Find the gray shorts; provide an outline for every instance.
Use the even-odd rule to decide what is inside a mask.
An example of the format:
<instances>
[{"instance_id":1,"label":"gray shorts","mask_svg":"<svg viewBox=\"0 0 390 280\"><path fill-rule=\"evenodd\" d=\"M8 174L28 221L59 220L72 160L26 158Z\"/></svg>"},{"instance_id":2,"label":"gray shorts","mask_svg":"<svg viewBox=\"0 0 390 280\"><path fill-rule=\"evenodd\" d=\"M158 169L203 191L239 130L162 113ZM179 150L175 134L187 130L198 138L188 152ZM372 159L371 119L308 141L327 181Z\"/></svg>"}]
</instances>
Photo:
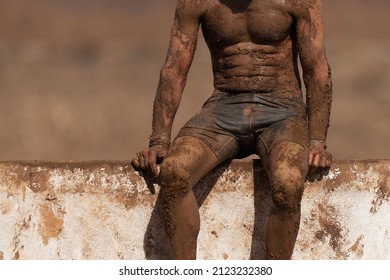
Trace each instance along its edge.
<instances>
[{"instance_id":1,"label":"gray shorts","mask_svg":"<svg viewBox=\"0 0 390 280\"><path fill-rule=\"evenodd\" d=\"M258 154L262 159L266 159L269 153L278 143L287 141L297 143L306 149L308 146L308 128L307 121L306 108L301 95L294 93L284 93L280 94L270 93L231 93L215 91L212 96L208 99L199 112L184 125L177 137L190 136L199 139L208 145L218 158L220 162L233 158L241 158L253 154Z\"/></svg>"}]
</instances>

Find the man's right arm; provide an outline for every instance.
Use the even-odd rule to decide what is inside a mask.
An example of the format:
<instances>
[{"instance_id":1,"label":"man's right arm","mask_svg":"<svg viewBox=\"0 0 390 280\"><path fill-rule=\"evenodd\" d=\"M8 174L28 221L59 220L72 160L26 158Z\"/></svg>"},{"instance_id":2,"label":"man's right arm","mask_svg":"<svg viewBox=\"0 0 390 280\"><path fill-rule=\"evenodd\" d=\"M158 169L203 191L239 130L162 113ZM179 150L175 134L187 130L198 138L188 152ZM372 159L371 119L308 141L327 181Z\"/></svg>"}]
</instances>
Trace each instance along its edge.
<instances>
[{"instance_id":1,"label":"man's right arm","mask_svg":"<svg viewBox=\"0 0 390 280\"><path fill-rule=\"evenodd\" d=\"M181 98L186 82L188 72L193 59L196 46L200 21L203 12L201 8L195 6L192 1L186 0L178 0L176 8L175 17L171 32L170 43L166 60L161 70L159 83L153 107L153 112L152 133L150 137L149 147L140 152L133 158L132 163L135 168L147 171L152 171L153 175L158 175L157 166L157 162L162 160L169 148L171 132L174 118L180 103Z\"/></svg>"}]
</instances>

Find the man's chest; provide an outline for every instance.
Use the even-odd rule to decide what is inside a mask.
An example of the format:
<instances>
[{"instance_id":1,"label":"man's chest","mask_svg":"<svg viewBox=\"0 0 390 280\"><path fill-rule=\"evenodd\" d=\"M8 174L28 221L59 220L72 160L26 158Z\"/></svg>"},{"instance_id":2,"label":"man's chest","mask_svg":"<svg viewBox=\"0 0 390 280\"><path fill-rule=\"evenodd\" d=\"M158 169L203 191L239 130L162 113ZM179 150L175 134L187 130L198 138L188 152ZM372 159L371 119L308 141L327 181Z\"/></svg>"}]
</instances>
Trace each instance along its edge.
<instances>
[{"instance_id":1,"label":"man's chest","mask_svg":"<svg viewBox=\"0 0 390 280\"><path fill-rule=\"evenodd\" d=\"M215 0L215 2L206 13L202 20L202 30L208 38L205 39L229 45L245 41L250 41L254 43L261 44L276 43L285 39L290 33L292 22L293 20L288 11L287 5L285 0L240 0Z\"/></svg>"}]
</instances>

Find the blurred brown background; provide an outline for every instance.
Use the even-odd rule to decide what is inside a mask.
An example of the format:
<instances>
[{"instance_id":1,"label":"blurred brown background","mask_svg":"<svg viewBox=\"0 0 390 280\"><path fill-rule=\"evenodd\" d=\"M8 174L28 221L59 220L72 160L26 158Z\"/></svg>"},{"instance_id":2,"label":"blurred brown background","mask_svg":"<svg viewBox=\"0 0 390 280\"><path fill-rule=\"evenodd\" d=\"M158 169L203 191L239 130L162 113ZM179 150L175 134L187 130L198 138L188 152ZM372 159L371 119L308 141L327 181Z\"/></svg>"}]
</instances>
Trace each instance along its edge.
<instances>
[{"instance_id":1,"label":"blurred brown background","mask_svg":"<svg viewBox=\"0 0 390 280\"><path fill-rule=\"evenodd\" d=\"M0 0L0 160L56 160L127 159L147 144L151 126L152 105L160 69L165 59L176 0ZM324 0L327 55L333 71L334 89L334 103L328 145L336 159L381 158L390 158L390 32L390 0ZM201 39L175 123L174 134L201 106L212 91L212 81L211 66L207 48Z\"/></svg>"}]
</instances>

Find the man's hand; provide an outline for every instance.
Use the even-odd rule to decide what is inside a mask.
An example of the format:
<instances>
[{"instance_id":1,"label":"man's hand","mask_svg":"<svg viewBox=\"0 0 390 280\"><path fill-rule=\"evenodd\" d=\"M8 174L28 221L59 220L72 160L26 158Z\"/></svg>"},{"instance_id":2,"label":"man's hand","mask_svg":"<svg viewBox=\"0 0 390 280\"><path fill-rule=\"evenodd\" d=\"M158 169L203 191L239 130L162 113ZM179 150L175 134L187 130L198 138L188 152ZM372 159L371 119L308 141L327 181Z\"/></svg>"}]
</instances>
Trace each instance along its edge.
<instances>
[{"instance_id":1,"label":"man's hand","mask_svg":"<svg viewBox=\"0 0 390 280\"><path fill-rule=\"evenodd\" d=\"M142 151L137 153L133 158L131 163L134 168L134 169L139 170L150 173L157 177L159 173L157 166L158 163L161 163L168 151L168 148L161 145L154 145L153 147L147 148Z\"/></svg>"},{"instance_id":2,"label":"man's hand","mask_svg":"<svg viewBox=\"0 0 390 280\"><path fill-rule=\"evenodd\" d=\"M316 140L310 140L309 145L309 175L313 174L317 171L322 169L322 170L330 168L330 167L332 163L332 155L326 151L326 146L324 142Z\"/></svg>"}]
</instances>

